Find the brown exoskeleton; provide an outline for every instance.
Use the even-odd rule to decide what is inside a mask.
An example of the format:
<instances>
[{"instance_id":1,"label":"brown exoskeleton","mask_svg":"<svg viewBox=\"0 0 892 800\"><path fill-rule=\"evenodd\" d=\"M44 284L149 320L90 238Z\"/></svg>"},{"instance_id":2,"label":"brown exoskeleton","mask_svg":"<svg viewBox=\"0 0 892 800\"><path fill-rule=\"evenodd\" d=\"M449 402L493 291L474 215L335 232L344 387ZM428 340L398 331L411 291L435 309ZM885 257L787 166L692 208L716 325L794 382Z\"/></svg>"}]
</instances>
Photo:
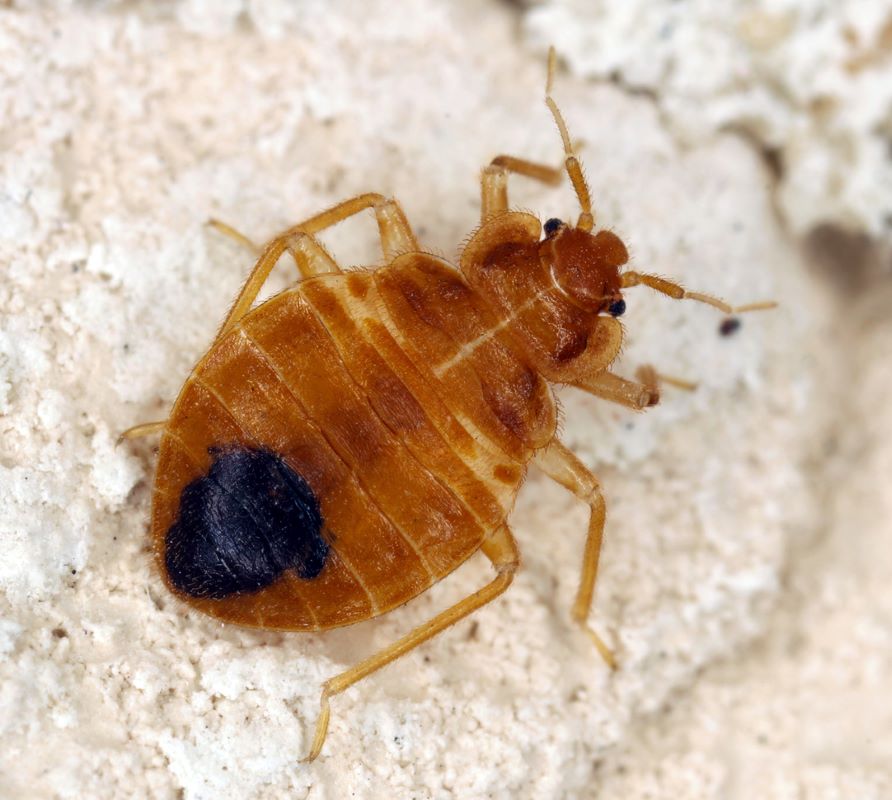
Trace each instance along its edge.
<instances>
[{"instance_id":1,"label":"brown exoskeleton","mask_svg":"<svg viewBox=\"0 0 892 800\"><path fill-rule=\"evenodd\" d=\"M186 381L167 421L133 427L125 436L162 433L153 497L152 535L161 575L172 592L199 611L235 624L291 631L318 631L379 616L420 594L480 549L497 572L493 581L383 650L327 681L309 759L318 756L328 731L329 699L499 596L511 582L521 559L506 520L530 463L590 505L591 513L573 616L612 667L615 659L587 622L595 585L606 510L597 478L556 437L557 415L551 384L569 384L621 405L640 410L657 402L656 373L646 368L641 383L627 380L609 371L621 347L625 289L642 284L676 299L689 298L732 312L724 302L657 277L625 269L629 257L622 240L607 230L595 231L589 193L560 112L549 94L554 56L550 55L547 101L563 139L566 169L582 210L575 225L549 220L543 227L532 214L509 211L506 178L513 172L552 183L562 172L513 157L498 157L483 171L481 226L464 249L459 268L421 250L398 203L375 193L357 196L285 231L266 246L214 342ZM369 207L376 214L386 267L343 272L314 236L320 231ZM261 287L286 250L294 257L301 279L285 291L252 309ZM739 312L771 305L762 303L734 309Z\"/></svg>"}]
</instances>

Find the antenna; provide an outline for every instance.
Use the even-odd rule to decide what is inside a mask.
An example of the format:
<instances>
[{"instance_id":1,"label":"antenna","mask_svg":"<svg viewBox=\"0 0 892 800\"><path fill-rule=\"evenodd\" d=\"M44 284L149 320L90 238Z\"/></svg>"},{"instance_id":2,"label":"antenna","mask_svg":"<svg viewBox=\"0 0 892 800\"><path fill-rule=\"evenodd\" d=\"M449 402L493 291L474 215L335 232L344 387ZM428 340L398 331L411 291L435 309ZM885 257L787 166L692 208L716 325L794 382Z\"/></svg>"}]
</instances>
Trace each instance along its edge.
<instances>
[{"instance_id":1,"label":"antenna","mask_svg":"<svg viewBox=\"0 0 892 800\"><path fill-rule=\"evenodd\" d=\"M565 155L565 167L582 209L576 227L587 232L591 231L594 225L594 217L592 211L590 193L583 174L581 166L574 152L564 119L551 95L556 62L556 49L551 45L548 55L548 66L545 101L554 118L557 125L562 139Z\"/></svg>"}]
</instances>

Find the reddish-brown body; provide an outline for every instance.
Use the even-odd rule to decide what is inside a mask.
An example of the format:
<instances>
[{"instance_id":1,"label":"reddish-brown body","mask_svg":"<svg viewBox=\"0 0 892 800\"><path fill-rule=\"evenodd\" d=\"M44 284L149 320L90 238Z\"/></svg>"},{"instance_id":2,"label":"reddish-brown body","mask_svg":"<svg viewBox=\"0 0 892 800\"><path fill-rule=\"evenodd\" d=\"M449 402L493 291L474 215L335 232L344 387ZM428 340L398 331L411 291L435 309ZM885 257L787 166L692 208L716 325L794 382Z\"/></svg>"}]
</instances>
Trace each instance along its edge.
<instances>
[{"instance_id":1,"label":"reddish-brown body","mask_svg":"<svg viewBox=\"0 0 892 800\"><path fill-rule=\"evenodd\" d=\"M658 401L655 370L642 367L638 383L609 372L622 344L623 289L642 284L675 299L690 298L731 312L729 305L654 275L622 270L629 256L621 240L609 231L596 231L588 189L557 106L546 96L564 143L566 169L582 209L575 226L508 210L507 175L512 172L555 183L562 172L509 156L498 156L481 174L482 224L463 251L458 269L421 250L398 203L376 194L358 195L276 236L263 251L213 345L186 382L168 420L131 428L128 438L162 431L153 502L152 536L160 570L169 588L188 604L218 619L245 625L294 631L326 629L377 616L415 597L481 549L497 573L492 581L381 651L326 681L309 759L319 755L328 729L330 699L505 592L520 563L519 551L506 520L531 462L591 507L573 617L612 667L613 655L588 623L605 520L605 505L597 479L556 437L556 408L549 384L568 383L623 406L640 410ZM342 272L313 235L364 209L374 209L387 264L380 269ZM302 278L294 287L251 309L269 274L286 250L292 255ZM216 224L239 240L251 242L228 226ZM762 303L737 308L737 312L772 306Z\"/></svg>"},{"instance_id":2,"label":"reddish-brown body","mask_svg":"<svg viewBox=\"0 0 892 800\"><path fill-rule=\"evenodd\" d=\"M575 306L552 279L540 252L538 219L522 214L507 214L486 224L466 248L460 271L432 255L403 254L381 269L310 277L254 309L237 323L197 365L176 403L162 439L155 490L153 536L163 573L165 537L177 516L182 488L209 470L212 449L233 445L263 447L281 455L293 470L305 478L318 498L332 554L318 578L304 582L290 572L262 591L220 599L187 598L192 605L213 616L240 624L294 630L316 630L347 624L381 614L411 599L460 565L505 521L532 454L552 440L556 423L554 401L544 375L565 380L593 342L602 365L616 353L604 352L603 342L616 322ZM484 295L473 282L493 290Z\"/></svg>"}]
</instances>

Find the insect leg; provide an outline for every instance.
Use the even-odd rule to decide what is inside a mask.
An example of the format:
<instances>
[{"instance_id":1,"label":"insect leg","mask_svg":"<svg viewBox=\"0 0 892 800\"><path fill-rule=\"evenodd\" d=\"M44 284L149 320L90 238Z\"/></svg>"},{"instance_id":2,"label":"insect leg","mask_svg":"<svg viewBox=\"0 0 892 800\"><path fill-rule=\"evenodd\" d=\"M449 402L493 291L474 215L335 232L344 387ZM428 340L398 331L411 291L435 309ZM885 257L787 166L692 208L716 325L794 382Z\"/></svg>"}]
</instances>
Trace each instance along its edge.
<instances>
[{"instance_id":1,"label":"insect leg","mask_svg":"<svg viewBox=\"0 0 892 800\"><path fill-rule=\"evenodd\" d=\"M288 237L286 241L286 247L294 259L298 270L302 278L307 278L322 274L341 273L341 269L331 256L327 252L323 245L312 236L303 232L299 232Z\"/></svg>"},{"instance_id":2,"label":"insect leg","mask_svg":"<svg viewBox=\"0 0 892 800\"><path fill-rule=\"evenodd\" d=\"M262 247L233 227L224 222L215 218L210 218L206 224L226 236L236 241L252 251L258 256L262 249Z\"/></svg>"},{"instance_id":3,"label":"insect leg","mask_svg":"<svg viewBox=\"0 0 892 800\"><path fill-rule=\"evenodd\" d=\"M657 383L643 378L640 383L628 380L607 371L602 371L582 378L572 382L572 385L600 398L637 410L641 410L657 404L660 396Z\"/></svg>"},{"instance_id":4,"label":"insect leg","mask_svg":"<svg viewBox=\"0 0 892 800\"><path fill-rule=\"evenodd\" d=\"M660 384L667 384L681 390L691 392L696 390L698 385L696 382L673 376L657 371L653 366L645 364L638 367L635 373L635 377L644 385L648 387L655 395L658 402L660 395Z\"/></svg>"},{"instance_id":5,"label":"insect leg","mask_svg":"<svg viewBox=\"0 0 892 800\"><path fill-rule=\"evenodd\" d=\"M571 611L574 621L589 635L605 662L612 668L616 667L614 655L587 622L595 586L603 534L606 511L598 480L568 448L555 438L548 446L534 455L533 463L549 477L567 488L577 497L590 505L591 511L588 532L584 552L580 584Z\"/></svg>"},{"instance_id":6,"label":"insect leg","mask_svg":"<svg viewBox=\"0 0 892 800\"><path fill-rule=\"evenodd\" d=\"M496 598L508 588L519 565L520 559L516 544L507 526L502 526L482 545L482 551L490 560L497 574L495 578L487 585L420 626L401 639L323 684L320 712L310 753L305 760L312 761L319 755L326 737L330 715L330 698L341 693L351 686L400 657Z\"/></svg>"},{"instance_id":7,"label":"insect leg","mask_svg":"<svg viewBox=\"0 0 892 800\"><path fill-rule=\"evenodd\" d=\"M385 259L390 260L400 253L418 250L418 245L405 216L398 202L375 193L368 193L348 200L316 216L285 231L279 238L301 232L310 234L319 232L367 208L372 208L376 216Z\"/></svg>"},{"instance_id":8,"label":"insect leg","mask_svg":"<svg viewBox=\"0 0 892 800\"><path fill-rule=\"evenodd\" d=\"M314 275L341 272L340 268L318 240L306 233L298 232L289 237L286 243L286 247L294 259L298 270L303 279ZM207 224L223 234L242 244L259 255L263 249L246 236L228 224L213 218Z\"/></svg>"},{"instance_id":9,"label":"insect leg","mask_svg":"<svg viewBox=\"0 0 892 800\"><path fill-rule=\"evenodd\" d=\"M556 63L554 47L549 49L546 102L558 126L564 148L565 158L561 168L554 168L511 156L499 155L483 170L481 184L482 207L481 221L485 222L490 216L508 211L507 178L509 172L524 175L551 185L560 184L564 170L568 174L582 209L577 226L586 231L591 231L594 222L589 191L562 116L551 95L551 90Z\"/></svg>"},{"instance_id":10,"label":"insect leg","mask_svg":"<svg viewBox=\"0 0 892 800\"><path fill-rule=\"evenodd\" d=\"M383 253L386 261L390 262L399 254L419 251L419 245L413 234L402 208L396 200L389 200L373 206L378 224Z\"/></svg>"},{"instance_id":11,"label":"insect leg","mask_svg":"<svg viewBox=\"0 0 892 800\"><path fill-rule=\"evenodd\" d=\"M418 250L418 244L412 233L403 211L396 201L386 200L373 205L378 223L385 259L389 261L400 253ZM235 228L215 218L211 218L207 224L223 234L233 239L259 255L262 248ZM325 272L337 272L341 271L327 253L325 254L329 264L329 269L317 269L307 274L321 274ZM299 224L295 236L305 235ZM307 277L302 265L299 261L298 267L302 275ZM318 248L324 250L321 244L317 243ZM292 227L289 231L296 230Z\"/></svg>"},{"instance_id":12,"label":"insect leg","mask_svg":"<svg viewBox=\"0 0 892 800\"><path fill-rule=\"evenodd\" d=\"M167 420L157 421L139 424L131 427L124 431L119 435L118 442L125 440L135 439L156 434L161 432L167 424Z\"/></svg>"},{"instance_id":13,"label":"insect leg","mask_svg":"<svg viewBox=\"0 0 892 800\"><path fill-rule=\"evenodd\" d=\"M658 372L650 365L642 365L635 372L636 381L630 381L606 370L593 373L571 381L571 385L597 397L637 410L641 410L658 404L661 396L660 385L664 383L686 391L696 391L697 383Z\"/></svg>"},{"instance_id":14,"label":"insect leg","mask_svg":"<svg viewBox=\"0 0 892 800\"><path fill-rule=\"evenodd\" d=\"M262 251L240 294L223 324L217 337L217 341L232 329L250 309L272 270L285 250L302 234L313 235L370 207L375 210L385 255L396 250L401 251L417 249L417 244L402 211L397 203L377 193L366 193L347 200L286 230L274 238Z\"/></svg>"},{"instance_id":15,"label":"insect leg","mask_svg":"<svg viewBox=\"0 0 892 800\"><path fill-rule=\"evenodd\" d=\"M550 185L557 185L562 181L563 170L507 155L498 155L483 171L481 177L481 223L493 215L506 212L508 208L507 181L509 173L519 174Z\"/></svg>"}]
</instances>

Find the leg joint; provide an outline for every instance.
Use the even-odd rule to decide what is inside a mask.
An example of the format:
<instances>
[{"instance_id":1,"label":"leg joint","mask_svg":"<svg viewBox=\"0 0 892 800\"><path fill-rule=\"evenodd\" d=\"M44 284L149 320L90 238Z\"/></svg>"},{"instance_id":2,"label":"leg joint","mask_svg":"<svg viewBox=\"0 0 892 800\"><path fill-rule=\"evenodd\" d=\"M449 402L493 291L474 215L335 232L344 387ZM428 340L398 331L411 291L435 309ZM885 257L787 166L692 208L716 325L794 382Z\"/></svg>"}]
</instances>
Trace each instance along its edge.
<instances>
[{"instance_id":1,"label":"leg joint","mask_svg":"<svg viewBox=\"0 0 892 800\"><path fill-rule=\"evenodd\" d=\"M507 576L507 582L510 583L521 564L521 561L519 555L510 561L503 563L494 563L493 566L498 576Z\"/></svg>"},{"instance_id":2,"label":"leg joint","mask_svg":"<svg viewBox=\"0 0 892 800\"><path fill-rule=\"evenodd\" d=\"M594 475L589 474L582 477L578 489L575 493L579 499L592 506L603 504L603 497L600 484L597 480Z\"/></svg>"},{"instance_id":3,"label":"leg joint","mask_svg":"<svg viewBox=\"0 0 892 800\"><path fill-rule=\"evenodd\" d=\"M493 533L482 543L481 550L490 560L495 571L500 577L504 575L508 576L508 583L521 564L520 554L512 535L507 527L503 526Z\"/></svg>"}]
</instances>

